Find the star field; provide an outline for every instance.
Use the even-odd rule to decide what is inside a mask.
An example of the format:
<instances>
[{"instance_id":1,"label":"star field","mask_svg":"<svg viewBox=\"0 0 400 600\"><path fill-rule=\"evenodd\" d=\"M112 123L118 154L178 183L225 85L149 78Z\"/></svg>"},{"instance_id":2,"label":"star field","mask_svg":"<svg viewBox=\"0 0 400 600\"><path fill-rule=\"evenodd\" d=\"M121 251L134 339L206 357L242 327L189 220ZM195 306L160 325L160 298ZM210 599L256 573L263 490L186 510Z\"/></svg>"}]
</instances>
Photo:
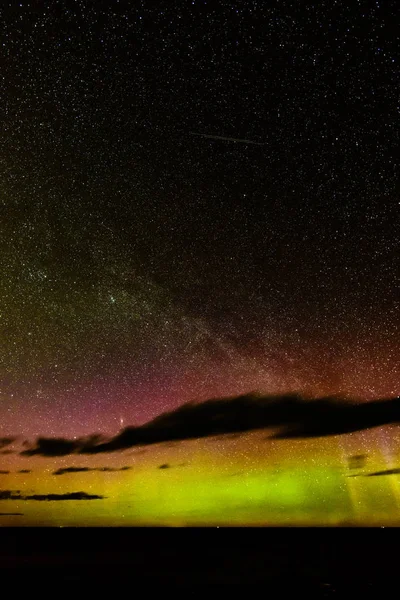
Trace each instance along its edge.
<instances>
[{"instance_id":1,"label":"star field","mask_svg":"<svg viewBox=\"0 0 400 600\"><path fill-rule=\"evenodd\" d=\"M4 3L0 9L1 102L0 173L0 414L4 433L82 434L98 430L113 432L123 423L141 423L186 401L259 389L271 393L300 389L312 394L345 393L364 399L398 394L399 254L398 135L399 61L394 24L397 12L395 2L328 1L305 6L298 2L182 2L26 1Z\"/></svg>"}]
</instances>

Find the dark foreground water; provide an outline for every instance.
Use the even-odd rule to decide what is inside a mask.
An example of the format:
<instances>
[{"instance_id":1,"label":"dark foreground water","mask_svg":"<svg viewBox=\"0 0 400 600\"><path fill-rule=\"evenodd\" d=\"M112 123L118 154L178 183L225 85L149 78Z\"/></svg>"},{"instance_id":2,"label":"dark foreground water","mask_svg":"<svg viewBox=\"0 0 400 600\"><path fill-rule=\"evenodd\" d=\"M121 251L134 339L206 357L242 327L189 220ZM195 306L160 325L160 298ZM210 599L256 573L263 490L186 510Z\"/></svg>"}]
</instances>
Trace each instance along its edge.
<instances>
[{"instance_id":1,"label":"dark foreground water","mask_svg":"<svg viewBox=\"0 0 400 600\"><path fill-rule=\"evenodd\" d=\"M397 529L375 528L287 528L202 528L129 528L109 529L1 528L0 573L4 585L9 584L16 590L28 585L30 590L42 591L52 582L57 581L57 593L62 590L81 594L83 584L91 592L123 585L134 598L139 592L138 586L146 586L145 590L162 585L163 595L174 586L188 586L194 591L205 585L262 585L264 594L280 592L294 594L303 592L320 597L337 597L346 593L378 594L389 586L396 584L398 573L398 547L399 533Z\"/></svg>"}]
</instances>

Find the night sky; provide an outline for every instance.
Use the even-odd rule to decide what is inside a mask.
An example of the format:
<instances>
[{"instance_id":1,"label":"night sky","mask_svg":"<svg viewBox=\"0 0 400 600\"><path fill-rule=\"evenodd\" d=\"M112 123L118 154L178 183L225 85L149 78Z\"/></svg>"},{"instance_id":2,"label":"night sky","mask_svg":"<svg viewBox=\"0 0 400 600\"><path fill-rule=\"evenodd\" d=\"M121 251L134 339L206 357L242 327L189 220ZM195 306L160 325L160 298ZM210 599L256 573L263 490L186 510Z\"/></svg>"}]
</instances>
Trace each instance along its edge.
<instances>
[{"instance_id":1,"label":"night sky","mask_svg":"<svg viewBox=\"0 0 400 600\"><path fill-rule=\"evenodd\" d=\"M80 436L100 431L110 435L128 424L141 424L188 401L258 391L276 393L298 390L311 395L347 394L361 400L399 395L399 241L398 130L399 66L394 22L398 14L395 1L260 1L35 1L3 2L0 9L0 233L0 434Z\"/></svg>"}]
</instances>

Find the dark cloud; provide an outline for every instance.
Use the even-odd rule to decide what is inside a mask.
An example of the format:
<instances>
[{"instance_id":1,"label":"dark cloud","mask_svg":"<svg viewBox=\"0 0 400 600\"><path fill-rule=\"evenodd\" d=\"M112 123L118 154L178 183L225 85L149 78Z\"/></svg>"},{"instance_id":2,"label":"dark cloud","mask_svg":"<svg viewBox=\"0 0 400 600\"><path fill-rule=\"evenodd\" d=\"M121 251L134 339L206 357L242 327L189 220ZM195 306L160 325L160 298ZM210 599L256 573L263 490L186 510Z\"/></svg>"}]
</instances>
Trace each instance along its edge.
<instances>
[{"instance_id":1,"label":"dark cloud","mask_svg":"<svg viewBox=\"0 0 400 600\"><path fill-rule=\"evenodd\" d=\"M52 473L57 476L72 473L91 472L95 471L102 472L117 472L126 471L132 469L128 465L120 468L104 467L93 467L95 468L87 467L77 467L71 466L73 467L60 468Z\"/></svg>"},{"instance_id":2,"label":"dark cloud","mask_svg":"<svg viewBox=\"0 0 400 600\"><path fill-rule=\"evenodd\" d=\"M95 470L102 472L118 472L127 471L131 469L132 468L128 466L124 466L124 467L119 468L105 467L100 467L92 469Z\"/></svg>"},{"instance_id":3,"label":"dark cloud","mask_svg":"<svg viewBox=\"0 0 400 600\"><path fill-rule=\"evenodd\" d=\"M9 512L11 513L0 513L0 517L5 516L23 516L24 514L25 513L14 512L16 513Z\"/></svg>"},{"instance_id":4,"label":"dark cloud","mask_svg":"<svg viewBox=\"0 0 400 600\"><path fill-rule=\"evenodd\" d=\"M231 398L214 399L201 403L192 403L186 404L170 412L164 413L143 426L126 428L113 438L106 439L96 436L78 440L39 438L34 445L23 451L23 455L62 456L69 454L92 454L121 451L129 448L165 442L171 442L227 434L237 434L272 427L282 429L272 437L284 439L318 437L345 434L384 425L400 423L400 398L395 398L359 403L334 397L309 400L297 394L274 396L264 396L250 394Z\"/></svg>"},{"instance_id":5,"label":"dark cloud","mask_svg":"<svg viewBox=\"0 0 400 600\"><path fill-rule=\"evenodd\" d=\"M0 500L17 500L24 501L28 500L43 501L55 501L78 500L88 500L103 499L106 497L100 495L90 494L81 491L62 494L42 494L22 495L20 490L0 490Z\"/></svg>"},{"instance_id":6,"label":"dark cloud","mask_svg":"<svg viewBox=\"0 0 400 600\"><path fill-rule=\"evenodd\" d=\"M392 475L396 475L400 474L400 468L391 468L393 469L382 470L384 471L379 471L367 474L365 476L371 477L378 476Z\"/></svg>"},{"instance_id":7,"label":"dark cloud","mask_svg":"<svg viewBox=\"0 0 400 600\"><path fill-rule=\"evenodd\" d=\"M29 469L22 469L17 472L21 474L26 474L31 473L31 470Z\"/></svg>"},{"instance_id":8,"label":"dark cloud","mask_svg":"<svg viewBox=\"0 0 400 600\"><path fill-rule=\"evenodd\" d=\"M21 495L20 490L0 490L0 500L5 500L22 499L20 493Z\"/></svg>"},{"instance_id":9,"label":"dark cloud","mask_svg":"<svg viewBox=\"0 0 400 600\"><path fill-rule=\"evenodd\" d=\"M87 472L93 470L95 470L88 467L67 467L65 468L61 468L53 472L53 475L62 475L70 473L74 473Z\"/></svg>"},{"instance_id":10,"label":"dark cloud","mask_svg":"<svg viewBox=\"0 0 400 600\"><path fill-rule=\"evenodd\" d=\"M0 448L1 450L13 443L17 438L15 437L0 437Z\"/></svg>"},{"instance_id":11,"label":"dark cloud","mask_svg":"<svg viewBox=\"0 0 400 600\"><path fill-rule=\"evenodd\" d=\"M0 470L0 474L9 474L10 472L11 471L5 470Z\"/></svg>"},{"instance_id":12,"label":"dark cloud","mask_svg":"<svg viewBox=\"0 0 400 600\"><path fill-rule=\"evenodd\" d=\"M89 453L92 447L97 447L106 442L106 438L97 434L95 434L88 437L70 440L63 438L46 438L42 437L38 438L35 446L31 447L27 441L24 442L25 450L21 452L22 455L29 456L39 455L51 457L66 456L78 452L85 447Z\"/></svg>"},{"instance_id":13,"label":"dark cloud","mask_svg":"<svg viewBox=\"0 0 400 600\"><path fill-rule=\"evenodd\" d=\"M79 449L80 446L78 440L69 440L62 438L38 438L36 446L23 451L21 454L27 456L31 456L38 454L45 456L52 457L65 456L71 454Z\"/></svg>"},{"instance_id":14,"label":"dark cloud","mask_svg":"<svg viewBox=\"0 0 400 600\"><path fill-rule=\"evenodd\" d=\"M171 468L171 466L167 463L163 463L165 464L161 464L158 468L158 469L162 469L162 470Z\"/></svg>"},{"instance_id":15,"label":"dark cloud","mask_svg":"<svg viewBox=\"0 0 400 600\"><path fill-rule=\"evenodd\" d=\"M400 398L398 398L371 401L362 403L344 402L334 398L312 401L299 420L290 424L273 437L282 439L297 438L312 438L346 434L386 425L400 424Z\"/></svg>"},{"instance_id":16,"label":"dark cloud","mask_svg":"<svg viewBox=\"0 0 400 600\"><path fill-rule=\"evenodd\" d=\"M15 451L7 449L3 450L1 450L0 453L2 455L6 455L13 454Z\"/></svg>"},{"instance_id":17,"label":"dark cloud","mask_svg":"<svg viewBox=\"0 0 400 600\"><path fill-rule=\"evenodd\" d=\"M104 496L92 494L88 494L85 492L71 492L73 493L57 494L35 494L26 496L23 498L24 500L47 501L55 501L78 500L90 500L103 499L106 497Z\"/></svg>"},{"instance_id":18,"label":"dark cloud","mask_svg":"<svg viewBox=\"0 0 400 600\"><path fill-rule=\"evenodd\" d=\"M348 458L348 465L350 469L360 469L364 467L366 463L367 459L367 455L363 454L356 454L358 455L353 455L349 457Z\"/></svg>"}]
</instances>

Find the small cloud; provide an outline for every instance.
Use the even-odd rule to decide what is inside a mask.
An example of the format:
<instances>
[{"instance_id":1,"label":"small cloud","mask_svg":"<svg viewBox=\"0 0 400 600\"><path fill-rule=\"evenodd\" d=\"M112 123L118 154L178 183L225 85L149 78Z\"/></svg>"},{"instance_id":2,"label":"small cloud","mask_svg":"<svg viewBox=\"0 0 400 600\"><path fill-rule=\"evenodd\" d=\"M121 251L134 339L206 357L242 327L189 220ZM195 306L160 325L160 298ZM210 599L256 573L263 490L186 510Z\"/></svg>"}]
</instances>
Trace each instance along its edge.
<instances>
[{"instance_id":1,"label":"small cloud","mask_svg":"<svg viewBox=\"0 0 400 600\"><path fill-rule=\"evenodd\" d=\"M161 464L158 468L158 469L162 469L163 470L171 468L171 466L167 463L163 463L165 464Z\"/></svg>"},{"instance_id":2,"label":"small cloud","mask_svg":"<svg viewBox=\"0 0 400 600\"><path fill-rule=\"evenodd\" d=\"M33 472L29 469L22 469L18 471L18 473L23 474L27 474Z\"/></svg>"},{"instance_id":3,"label":"small cloud","mask_svg":"<svg viewBox=\"0 0 400 600\"><path fill-rule=\"evenodd\" d=\"M2 450L6 447L13 443L17 438L15 437L0 437L0 449Z\"/></svg>"},{"instance_id":4,"label":"small cloud","mask_svg":"<svg viewBox=\"0 0 400 600\"><path fill-rule=\"evenodd\" d=\"M65 474L87 472L95 472L93 471L102 472L118 472L130 470L132 468L129 466L125 466L120 468L104 467L78 467L70 466L72 467L60 468L52 473L54 475L59 476Z\"/></svg>"},{"instance_id":5,"label":"small cloud","mask_svg":"<svg viewBox=\"0 0 400 600\"><path fill-rule=\"evenodd\" d=\"M71 492L73 493L59 494L35 494L28 496L23 497L23 500L48 501L55 501L78 500L90 500L103 499L106 497L104 496L92 494L88 494L84 492Z\"/></svg>"},{"instance_id":6,"label":"small cloud","mask_svg":"<svg viewBox=\"0 0 400 600\"><path fill-rule=\"evenodd\" d=\"M6 450L1 450L0 453L2 455L9 455L14 453L15 451L8 449L4 449Z\"/></svg>"},{"instance_id":7,"label":"small cloud","mask_svg":"<svg viewBox=\"0 0 400 600\"><path fill-rule=\"evenodd\" d=\"M5 516L23 516L24 514L25 513L15 512L16 513L11 512L9 513L0 513L0 517Z\"/></svg>"},{"instance_id":8,"label":"small cloud","mask_svg":"<svg viewBox=\"0 0 400 600\"><path fill-rule=\"evenodd\" d=\"M54 474L52 475L62 475L70 473L74 473L87 472L92 470L94 470L88 467L75 467L71 466L73 467L60 468L52 473Z\"/></svg>"},{"instance_id":9,"label":"small cloud","mask_svg":"<svg viewBox=\"0 0 400 600\"><path fill-rule=\"evenodd\" d=\"M6 470L0 470L0 474L6 475L4 474L10 474L10 471Z\"/></svg>"},{"instance_id":10,"label":"small cloud","mask_svg":"<svg viewBox=\"0 0 400 600\"><path fill-rule=\"evenodd\" d=\"M357 455L353 455L348 458L348 465L349 469L361 469L365 466L367 459L367 455L365 454L355 454Z\"/></svg>"},{"instance_id":11,"label":"small cloud","mask_svg":"<svg viewBox=\"0 0 400 600\"><path fill-rule=\"evenodd\" d=\"M63 494L41 494L21 495L20 490L0 490L0 500L14 500L25 501L29 500L40 501L56 501L79 500L88 500L103 499L106 497L93 494L88 494L85 492L74 492Z\"/></svg>"}]
</instances>

